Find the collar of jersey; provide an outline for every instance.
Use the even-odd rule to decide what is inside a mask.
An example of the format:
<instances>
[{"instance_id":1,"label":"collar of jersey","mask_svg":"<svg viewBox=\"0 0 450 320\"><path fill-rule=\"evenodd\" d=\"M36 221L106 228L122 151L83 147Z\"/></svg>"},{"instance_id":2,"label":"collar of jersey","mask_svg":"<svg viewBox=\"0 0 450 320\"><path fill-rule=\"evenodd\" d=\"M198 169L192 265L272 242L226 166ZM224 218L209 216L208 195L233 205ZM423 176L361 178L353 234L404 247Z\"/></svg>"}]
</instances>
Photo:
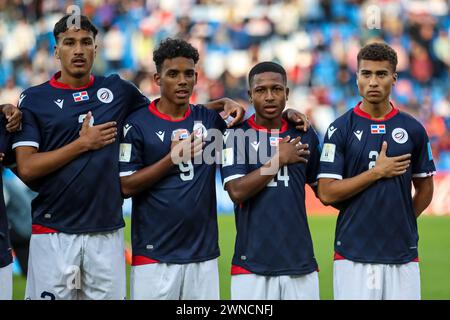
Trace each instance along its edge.
<instances>
[{"instance_id":1,"label":"collar of jersey","mask_svg":"<svg viewBox=\"0 0 450 320\"><path fill-rule=\"evenodd\" d=\"M67 84L62 83L57 80L58 79L61 77L61 71L58 71L51 79L49 83L52 86L55 88L62 89L75 90L79 90L86 89L92 86L94 82L94 76L92 75L90 75L90 79L88 84L84 86L76 88L74 88L70 86Z\"/></svg>"},{"instance_id":2,"label":"collar of jersey","mask_svg":"<svg viewBox=\"0 0 450 320\"><path fill-rule=\"evenodd\" d=\"M270 132L277 130L275 129L270 130L262 126L258 125L255 121L255 114L253 114L247 121L250 127L256 130L266 132ZM282 119L281 118L282 124L281 128L278 133L283 133L287 131L288 129L288 124L286 120Z\"/></svg>"},{"instance_id":3,"label":"collar of jersey","mask_svg":"<svg viewBox=\"0 0 450 320\"><path fill-rule=\"evenodd\" d=\"M354 111L354 113L361 117L366 118L370 120L379 122L388 120L392 118L399 113L399 109L395 108L392 102L390 102L391 107L392 105L392 110L382 118L380 119L375 119L369 114L361 110L360 106L362 103L362 101L361 101L355 106Z\"/></svg>"},{"instance_id":4,"label":"collar of jersey","mask_svg":"<svg viewBox=\"0 0 450 320\"><path fill-rule=\"evenodd\" d=\"M162 113L157 109L156 105L157 103L160 99L159 98L152 101L149 106L149 111L161 119L173 122L180 122L184 120L190 116L191 112L191 108L189 105L189 107L182 118L176 119L171 118L169 115Z\"/></svg>"}]
</instances>

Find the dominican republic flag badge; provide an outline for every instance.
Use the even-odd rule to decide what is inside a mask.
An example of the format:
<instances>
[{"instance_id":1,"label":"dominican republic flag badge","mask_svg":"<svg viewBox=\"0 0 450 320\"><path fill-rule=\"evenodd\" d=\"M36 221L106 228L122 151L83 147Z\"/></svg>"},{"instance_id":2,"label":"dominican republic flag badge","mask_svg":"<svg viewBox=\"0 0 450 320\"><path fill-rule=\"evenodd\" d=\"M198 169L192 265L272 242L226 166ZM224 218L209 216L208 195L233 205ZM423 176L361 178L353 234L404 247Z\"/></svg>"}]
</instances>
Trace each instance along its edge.
<instances>
[{"instance_id":1,"label":"dominican republic flag badge","mask_svg":"<svg viewBox=\"0 0 450 320\"><path fill-rule=\"evenodd\" d=\"M371 124L371 134L384 134L386 133L386 129L385 124Z\"/></svg>"},{"instance_id":2,"label":"dominican republic flag badge","mask_svg":"<svg viewBox=\"0 0 450 320\"><path fill-rule=\"evenodd\" d=\"M284 138L278 137L270 137L270 145L275 147L278 146L279 142L280 141Z\"/></svg>"},{"instance_id":3,"label":"dominican republic flag badge","mask_svg":"<svg viewBox=\"0 0 450 320\"><path fill-rule=\"evenodd\" d=\"M89 100L89 96L86 90L81 92L73 93L73 97L75 102L85 101Z\"/></svg>"}]
</instances>

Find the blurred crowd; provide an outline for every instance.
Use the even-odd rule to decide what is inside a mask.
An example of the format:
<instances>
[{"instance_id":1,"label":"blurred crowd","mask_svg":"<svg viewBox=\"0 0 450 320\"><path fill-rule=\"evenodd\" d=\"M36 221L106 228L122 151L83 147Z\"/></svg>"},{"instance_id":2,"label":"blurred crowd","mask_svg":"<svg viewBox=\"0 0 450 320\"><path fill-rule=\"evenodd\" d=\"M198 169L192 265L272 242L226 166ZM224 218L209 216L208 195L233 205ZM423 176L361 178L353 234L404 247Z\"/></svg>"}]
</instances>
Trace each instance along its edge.
<instances>
[{"instance_id":1,"label":"blurred crowd","mask_svg":"<svg viewBox=\"0 0 450 320\"><path fill-rule=\"evenodd\" d=\"M413 115L423 123L431 139L435 161L439 170L450 170L450 20L447 0L389 0L369 1L347 0L152 0L100 0L72 1L44 0L38 1L16 0L0 0L0 103L17 103L21 90L46 81L58 70L58 64L53 55L53 27L70 5L79 5L99 29L97 58L94 67L94 74L119 73L122 77L132 81L150 98L158 96L158 89L152 81L155 70L152 59L153 48L165 37L179 37L187 40L200 50L201 59L198 66L199 78L192 102L203 102L225 96L241 101L252 114L252 107L248 105L246 76L252 65L259 61L270 60L281 63L287 70L290 90L289 106L307 113L319 134L323 136L330 122L355 105L360 100L356 86L356 55L361 46L371 41L385 41L397 51L399 80L394 88L392 98L398 108Z\"/></svg>"}]
</instances>

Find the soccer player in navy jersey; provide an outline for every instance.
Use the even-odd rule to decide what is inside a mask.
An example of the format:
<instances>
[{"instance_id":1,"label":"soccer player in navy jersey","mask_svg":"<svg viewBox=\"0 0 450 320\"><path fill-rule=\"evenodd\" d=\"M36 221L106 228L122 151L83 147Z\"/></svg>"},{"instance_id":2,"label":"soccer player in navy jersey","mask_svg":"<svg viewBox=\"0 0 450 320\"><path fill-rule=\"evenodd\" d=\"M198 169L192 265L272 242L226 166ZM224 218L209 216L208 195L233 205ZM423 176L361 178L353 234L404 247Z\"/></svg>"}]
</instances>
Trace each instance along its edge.
<instances>
[{"instance_id":1,"label":"soccer player in navy jersey","mask_svg":"<svg viewBox=\"0 0 450 320\"><path fill-rule=\"evenodd\" d=\"M149 100L132 84L116 75L105 77L92 75L91 71L96 53L95 39L97 30L87 17L66 15L55 24L54 35L56 40L55 57L61 62L61 70L49 81L26 90L21 95L19 105L24 114L23 129L15 138L13 147L16 151L18 172L22 180L39 193L32 203L33 222L26 292L26 299L122 299L126 298L122 205L118 166L119 144L116 140L117 134L121 134L125 117L134 111L149 106ZM235 113L237 122L244 113L242 107L228 103L227 114ZM212 102L209 107L222 111L226 100Z\"/></svg>"},{"instance_id":2,"label":"soccer player in navy jersey","mask_svg":"<svg viewBox=\"0 0 450 320\"><path fill-rule=\"evenodd\" d=\"M310 129L306 132L297 131L291 124L282 119L282 112L285 107L289 92L284 67L272 62L262 62L253 67L249 73L249 97L255 108L255 114L241 125L227 132L226 145L223 151L222 174L223 183L235 205L235 216L237 233L232 265L231 299L319 299L318 266L314 255L312 241L308 225L305 204L305 184L316 188L320 153L319 140L314 130ZM262 160L267 154L268 160Z\"/></svg>"},{"instance_id":3,"label":"soccer player in navy jersey","mask_svg":"<svg viewBox=\"0 0 450 320\"><path fill-rule=\"evenodd\" d=\"M396 69L397 61L396 52L386 44L374 43L362 48L358 54L357 84L362 100L352 109L334 121L330 126L324 140L319 177L318 192L322 202L340 206L335 235L334 290L334 299L420 299L420 276L418 258L418 232L416 219L431 202L433 193L433 175L435 171L430 144L425 130L421 124L411 116L398 110L389 99L391 90L397 79ZM410 189L413 184L415 189L413 197Z\"/></svg>"},{"instance_id":4,"label":"soccer player in navy jersey","mask_svg":"<svg viewBox=\"0 0 450 320\"><path fill-rule=\"evenodd\" d=\"M2 172L4 164L11 164L5 159L11 159L13 156L11 148L11 133L20 128L21 112L15 107L11 105L0 105L0 112L3 114L0 118L0 198L0 300L10 300L12 297L12 255L9 237L8 225L5 205L3 193Z\"/></svg>"},{"instance_id":5,"label":"soccer player in navy jersey","mask_svg":"<svg viewBox=\"0 0 450 320\"><path fill-rule=\"evenodd\" d=\"M184 40L168 39L161 43L152 56L158 72L153 76L160 89L161 97L153 101L148 107L132 114L126 121L121 145L120 170L122 192L127 197L133 196L132 219L132 248L133 252L131 278L131 299L219 299L219 282L217 260L219 254L215 186L215 163L208 164L204 162L196 163L191 157L201 152L204 143L202 138L215 129L221 133L227 128L226 124L218 114L200 105L190 105L189 102L197 77L195 66L199 59L198 51ZM187 145L188 156L176 160L172 151L178 143Z\"/></svg>"},{"instance_id":6,"label":"soccer player in navy jersey","mask_svg":"<svg viewBox=\"0 0 450 320\"><path fill-rule=\"evenodd\" d=\"M222 134L227 127L224 121L215 113L199 105L190 105L189 100L197 79L196 64L199 59L198 51L184 40L168 39L163 41L153 55L157 70L154 78L160 88L161 98L152 102L147 109L143 109L134 113L127 119L121 139L120 170L122 192L127 197L133 197L132 220L132 241L133 251L131 281L131 299L219 299L219 282L217 260L219 255L215 179L216 161L195 161L197 155L211 146L222 146Z\"/></svg>"}]
</instances>

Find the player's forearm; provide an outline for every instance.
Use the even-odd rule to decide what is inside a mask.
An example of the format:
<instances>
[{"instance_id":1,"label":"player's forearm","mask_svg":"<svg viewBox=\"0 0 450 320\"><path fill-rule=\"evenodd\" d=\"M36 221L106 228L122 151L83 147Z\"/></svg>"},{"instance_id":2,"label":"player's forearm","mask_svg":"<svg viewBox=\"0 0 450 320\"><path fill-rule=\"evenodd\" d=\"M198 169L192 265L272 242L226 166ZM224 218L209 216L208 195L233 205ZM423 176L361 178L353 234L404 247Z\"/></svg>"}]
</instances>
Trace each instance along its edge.
<instances>
[{"instance_id":1,"label":"player's forearm","mask_svg":"<svg viewBox=\"0 0 450 320\"><path fill-rule=\"evenodd\" d=\"M231 181L226 184L226 189L232 201L237 204L240 204L254 196L264 189L277 173L278 169L277 163L274 163L273 160L270 160L262 167L240 178Z\"/></svg>"},{"instance_id":2,"label":"player's forearm","mask_svg":"<svg viewBox=\"0 0 450 320\"><path fill-rule=\"evenodd\" d=\"M375 182L380 178L379 174L372 169L371 169L362 173L357 176L340 180L325 178L319 179L318 186L318 190L319 200L326 205L337 203L348 199L363 191Z\"/></svg>"},{"instance_id":3,"label":"player's forearm","mask_svg":"<svg viewBox=\"0 0 450 320\"><path fill-rule=\"evenodd\" d=\"M415 190L413 198L413 205L415 212L416 217L419 217L424 210L428 207L432 200L434 188L432 177L427 178L420 178L425 181L419 183L415 179L414 184Z\"/></svg>"},{"instance_id":4,"label":"player's forearm","mask_svg":"<svg viewBox=\"0 0 450 320\"><path fill-rule=\"evenodd\" d=\"M170 156L170 153L159 161L152 165L146 167L128 176L122 177L120 178L122 195L126 198L133 196L151 187L156 183L166 176L169 171L174 165Z\"/></svg>"},{"instance_id":5,"label":"player's forearm","mask_svg":"<svg viewBox=\"0 0 450 320\"><path fill-rule=\"evenodd\" d=\"M78 139L58 149L46 152L27 152L24 148L35 149L31 147L17 147L16 152L17 171L19 176L25 183L29 183L37 179L52 173L63 167L88 150L81 140Z\"/></svg>"},{"instance_id":6,"label":"player's forearm","mask_svg":"<svg viewBox=\"0 0 450 320\"><path fill-rule=\"evenodd\" d=\"M231 100L228 98L222 98L212 101L211 101L205 104L205 107L208 109L213 110L217 112L222 112L224 109L225 103L227 100Z\"/></svg>"}]
</instances>

